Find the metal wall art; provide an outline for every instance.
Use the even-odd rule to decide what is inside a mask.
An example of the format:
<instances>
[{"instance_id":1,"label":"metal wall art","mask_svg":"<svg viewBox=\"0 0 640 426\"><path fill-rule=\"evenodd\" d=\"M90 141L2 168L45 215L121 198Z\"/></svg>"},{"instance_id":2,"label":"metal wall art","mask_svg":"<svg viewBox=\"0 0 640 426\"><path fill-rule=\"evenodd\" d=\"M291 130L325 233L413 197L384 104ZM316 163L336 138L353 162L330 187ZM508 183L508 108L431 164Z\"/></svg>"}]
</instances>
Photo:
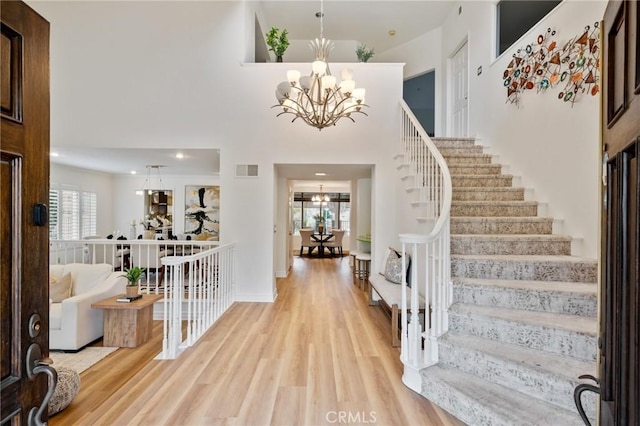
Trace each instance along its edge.
<instances>
[{"instance_id":1,"label":"metal wall art","mask_svg":"<svg viewBox=\"0 0 640 426\"><path fill-rule=\"evenodd\" d=\"M545 92L550 89L559 89L557 99L573 105L579 97L585 93L596 96L600 89L599 84L600 39L599 32L599 23L595 22L593 26L586 26L583 33L573 38L561 46L555 39L556 31L548 28L546 34L539 34L536 41L527 45L524 49L518 49L509 63L503 74L503 85L507 90L507 102L519 105L521 94L527 91Z\"/></svg>"}]
</instances>

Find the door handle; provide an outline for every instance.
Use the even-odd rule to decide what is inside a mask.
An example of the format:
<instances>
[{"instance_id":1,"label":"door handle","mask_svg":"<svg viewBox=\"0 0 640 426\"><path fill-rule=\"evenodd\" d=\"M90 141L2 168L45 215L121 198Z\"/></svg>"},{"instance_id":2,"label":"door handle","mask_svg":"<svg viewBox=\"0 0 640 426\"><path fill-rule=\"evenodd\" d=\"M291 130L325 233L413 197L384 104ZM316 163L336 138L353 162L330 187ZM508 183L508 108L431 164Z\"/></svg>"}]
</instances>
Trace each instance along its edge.
<instances>
[{"instance_id":1,"label":"door handle","mask_svg":"<svg viewBox=\"0 0 640 426\"><path fill-rule=\"evenodd\" d=\"M48 377L48 389L39 408L33 407L29 410L28 422L28 426L39 426L48 424L41 420L45 410L54 393L57 382L57 372L51 365L53 361L49 358L43 358L40 346L36 343L32 343L27 350L26 363L26 367L27 375L30 380L34 380L38 374L46 374Z\"/></svg>"},{"instance_id":2,"label":"door handle","mask_svg":"<svg viewBox=\"0 0 640 426\"><path fill-rule=\"evenodd\" d=\"M578 377L581 379L590 379L594 381L596 385L585 383L579 384L574 390L574 401L578 411L582 419L586 426L592 426L584 410L582 403L581 397L582 393L586 391L590 391L599 394L602 392L599 386L595 386L600 384L598 379L591 375L582 375Z\"/></svg>"}]
</instances>

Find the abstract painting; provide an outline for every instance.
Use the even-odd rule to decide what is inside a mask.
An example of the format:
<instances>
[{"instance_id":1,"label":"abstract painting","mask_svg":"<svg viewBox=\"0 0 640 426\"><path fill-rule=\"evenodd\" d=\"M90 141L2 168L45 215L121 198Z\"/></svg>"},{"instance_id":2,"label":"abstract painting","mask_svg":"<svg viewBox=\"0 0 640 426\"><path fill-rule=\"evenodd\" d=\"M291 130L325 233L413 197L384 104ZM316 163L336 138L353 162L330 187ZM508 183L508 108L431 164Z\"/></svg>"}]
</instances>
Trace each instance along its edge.
<instances>
[{"instance_id":1,"label":"abstract painting","mask_svg":"<svg viewBox=\"0 0 640 426\"><path fill-rule=\"evenodd\" d=\"M190 235L196 240L200 240L219 241L219 216L220 186L209 186L187 185L185 188L185 234Z\"/></svg>"}]
</instances>

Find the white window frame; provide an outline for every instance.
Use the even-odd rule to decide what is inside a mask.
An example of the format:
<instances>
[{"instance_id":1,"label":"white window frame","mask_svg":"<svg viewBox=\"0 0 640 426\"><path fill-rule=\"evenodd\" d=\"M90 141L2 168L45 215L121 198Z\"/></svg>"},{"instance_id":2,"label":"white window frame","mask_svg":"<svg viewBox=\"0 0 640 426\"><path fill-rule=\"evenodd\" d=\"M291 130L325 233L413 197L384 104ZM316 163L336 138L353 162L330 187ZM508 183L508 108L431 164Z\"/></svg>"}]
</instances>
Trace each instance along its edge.
<instances>
[{"instance_id":1,"label":"white window frame","mask_svg":"<svg viewBox=\"0 0 640 426\"><path fill-rule=\"evenodd\" d=\"M49 198L50 209L49 218L49 235L51 240L75 240L96 234L97 224L97 214L98 208L97 203L97 193L92 191L87 191L80 188L61 185L51 184Z\"/></svg>"}]
</instances>

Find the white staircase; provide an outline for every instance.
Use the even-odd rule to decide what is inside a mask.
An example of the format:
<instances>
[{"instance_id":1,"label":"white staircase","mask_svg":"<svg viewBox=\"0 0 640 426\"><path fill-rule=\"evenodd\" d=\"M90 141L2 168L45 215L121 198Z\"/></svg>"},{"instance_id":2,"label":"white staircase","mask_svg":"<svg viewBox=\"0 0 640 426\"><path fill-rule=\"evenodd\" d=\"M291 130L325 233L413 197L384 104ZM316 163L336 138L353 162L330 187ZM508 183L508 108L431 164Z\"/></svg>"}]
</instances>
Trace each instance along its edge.
<instances>
[{"instance_id":1,"label":"white staircase","mask_svg":"<svg viewBox=\"0 0 640 426\"><path fill-rule=\"evenodd\" d=\"M573 400L573 391L581 374L595 374L597 319L596 321L597 264L595 260L571 256L571 237L552 234L553 218L538 217L538 203L525 200L525 188L513 187L513 176L501 174L502 165L492 163L492 159L473 139L431 138L448 164L453 186L450 224L451 272L453 288L453 303L448 311L448 332L437 339L437 364L421 369L423 395L466 423L476 425L582 425ZM595 418L595 398L587 393L584 406L589 417ZM428 203L417 201L412 204L418 211L428 209Z\"/></svg>"}]
</instances>

